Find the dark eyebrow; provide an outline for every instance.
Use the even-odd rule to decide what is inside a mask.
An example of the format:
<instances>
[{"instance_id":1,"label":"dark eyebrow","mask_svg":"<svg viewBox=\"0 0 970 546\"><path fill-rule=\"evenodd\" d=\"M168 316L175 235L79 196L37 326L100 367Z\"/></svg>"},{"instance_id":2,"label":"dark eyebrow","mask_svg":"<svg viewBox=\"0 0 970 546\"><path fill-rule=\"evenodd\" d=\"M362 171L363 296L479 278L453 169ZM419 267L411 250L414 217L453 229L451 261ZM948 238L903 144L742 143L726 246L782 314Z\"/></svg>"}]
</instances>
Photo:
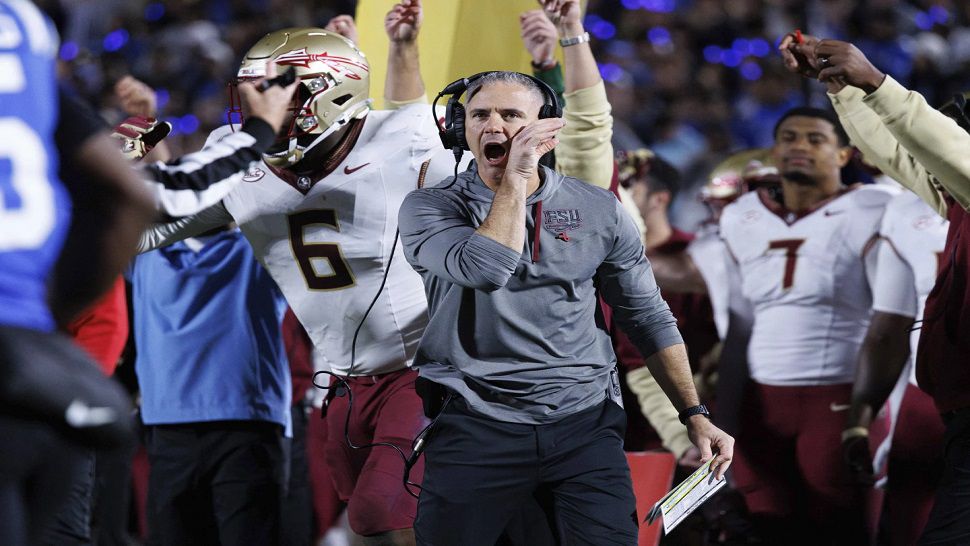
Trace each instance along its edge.
<instances>
[{"instance_id":1,"label":"dark eyebrow","mask_svg":"<svg viewBox=\"0 0 970 546\"><path fill-rule=\"evenodd\" d=\"M811 138L814 137L819 137L827 139L831 137L824 132L818 131L809 131L805 133L807 137ZM779 136L793 136L798 134L798 132L794 130L788 129L783 129L779 131Z\"/></svg>"},{"instance_id":2,"label":"dark eyebrow","mask_svg":"<svg viewBox=\"0 0 970 546\"><path fill-rule=\"evenodd\" d=\"M524 116L525 112L522 110L515 108L506 108L502 109L499 109L500 113L504 115L506 114L513 113ZM472 115L479 113L486 113L491 109L479 108L475 108L471 110L470 109L469 114Z\"/></svg>"}]
</instances>

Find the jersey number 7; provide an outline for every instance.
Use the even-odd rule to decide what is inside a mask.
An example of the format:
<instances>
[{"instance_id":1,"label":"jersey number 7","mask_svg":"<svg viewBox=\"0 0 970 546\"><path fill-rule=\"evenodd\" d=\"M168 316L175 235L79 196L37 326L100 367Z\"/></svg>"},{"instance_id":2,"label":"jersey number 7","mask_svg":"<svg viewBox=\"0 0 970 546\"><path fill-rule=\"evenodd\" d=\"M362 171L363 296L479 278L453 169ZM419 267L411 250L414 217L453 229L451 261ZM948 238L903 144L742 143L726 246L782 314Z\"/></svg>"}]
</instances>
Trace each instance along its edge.
<instances>
[{"instance_id":1,"label":"jersey number 7","mask_svg":"<svg viewBox=\"0 0 970 546\"><path fill-rule=\"evenodd\" d=\"M797 252L800 247L805 241L804 239L786 239L780 240L770 241L768 246L769 250L784 249L786 258L784 272L782 282L782 290L789 290L793 285L794 275L798 256Z\"/></svg>"}]
</instances>

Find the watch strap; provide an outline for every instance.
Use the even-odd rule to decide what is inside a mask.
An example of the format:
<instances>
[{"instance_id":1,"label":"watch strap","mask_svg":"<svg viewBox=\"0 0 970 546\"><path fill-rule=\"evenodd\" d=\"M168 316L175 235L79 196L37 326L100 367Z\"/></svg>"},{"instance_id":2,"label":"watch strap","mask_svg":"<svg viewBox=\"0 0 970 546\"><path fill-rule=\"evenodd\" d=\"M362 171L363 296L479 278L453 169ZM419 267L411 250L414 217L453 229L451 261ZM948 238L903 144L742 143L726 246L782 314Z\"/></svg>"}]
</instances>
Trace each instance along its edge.
<instances>
[{"instance_id":1,"label":"watch strap","mask_svg":"<svg viewBox=\"0 0 970 546\"><path fill-rule=\"evenodd\" d=\"M686 424L687 420L694 415L703 415L708 418L710 418L710 413L707 407L703 404L699 404L685 409L678 414L678 417L682 424Z\"/></svg>"}]
</instances>

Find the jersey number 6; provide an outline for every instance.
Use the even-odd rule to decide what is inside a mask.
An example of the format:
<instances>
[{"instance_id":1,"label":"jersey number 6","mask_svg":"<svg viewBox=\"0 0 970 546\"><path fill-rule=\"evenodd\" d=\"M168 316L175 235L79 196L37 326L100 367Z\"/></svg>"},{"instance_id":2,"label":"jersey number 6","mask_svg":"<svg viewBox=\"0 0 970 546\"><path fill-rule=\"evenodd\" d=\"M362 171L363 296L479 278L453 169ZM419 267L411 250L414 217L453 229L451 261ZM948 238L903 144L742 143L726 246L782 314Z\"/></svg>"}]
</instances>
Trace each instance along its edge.
<instances>
[{"instance_id":1,"label":"jersey number 6","mask_svg":"<svg viewBox=\"0 0 970 546\"><path fill-rule=\"evenodd\" d=\"M348 288L355 285L355 279L341 252L339 243L314 243L305 241L305 230L307 226L322 224L339 232L339 227L335 210L329 209L300 211L288 216L290 241L293 253L300 267L309 289L316 290L335 290ZM312 261L316 259L326 259L332 272L324 275L319 275Z\"/></svg>"}]
</instances>

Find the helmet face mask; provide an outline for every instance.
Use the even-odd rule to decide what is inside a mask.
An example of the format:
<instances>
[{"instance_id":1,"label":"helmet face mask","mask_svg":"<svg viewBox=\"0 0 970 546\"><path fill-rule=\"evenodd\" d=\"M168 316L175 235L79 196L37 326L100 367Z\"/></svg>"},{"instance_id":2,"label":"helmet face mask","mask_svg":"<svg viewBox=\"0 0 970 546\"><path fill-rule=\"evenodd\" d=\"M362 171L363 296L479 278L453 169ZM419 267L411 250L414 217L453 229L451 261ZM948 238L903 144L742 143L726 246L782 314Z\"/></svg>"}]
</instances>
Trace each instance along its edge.
<instances>
[{"instance_id":1,"label":"helmet face mask","mask_svg":"<svg viewBox=\"0 0 970 546\"><path fill-rule=\"evenodd\" d=\"M265 162L278 167L289 167L300 161L307 151L352 120L363 118L370 110L369 87L369 67L365 56L353 43L339 35L319 28L288 28L266 34L246 53L237 75L238 81L263 77L267 61L273 61L282 69L294 67L299 84L290 109L290 116L280 133L279 140L264 157ZM237 96L230 92L230 117L233 113L242 114L236 100Z\"/></svg>"}]
</instances>

